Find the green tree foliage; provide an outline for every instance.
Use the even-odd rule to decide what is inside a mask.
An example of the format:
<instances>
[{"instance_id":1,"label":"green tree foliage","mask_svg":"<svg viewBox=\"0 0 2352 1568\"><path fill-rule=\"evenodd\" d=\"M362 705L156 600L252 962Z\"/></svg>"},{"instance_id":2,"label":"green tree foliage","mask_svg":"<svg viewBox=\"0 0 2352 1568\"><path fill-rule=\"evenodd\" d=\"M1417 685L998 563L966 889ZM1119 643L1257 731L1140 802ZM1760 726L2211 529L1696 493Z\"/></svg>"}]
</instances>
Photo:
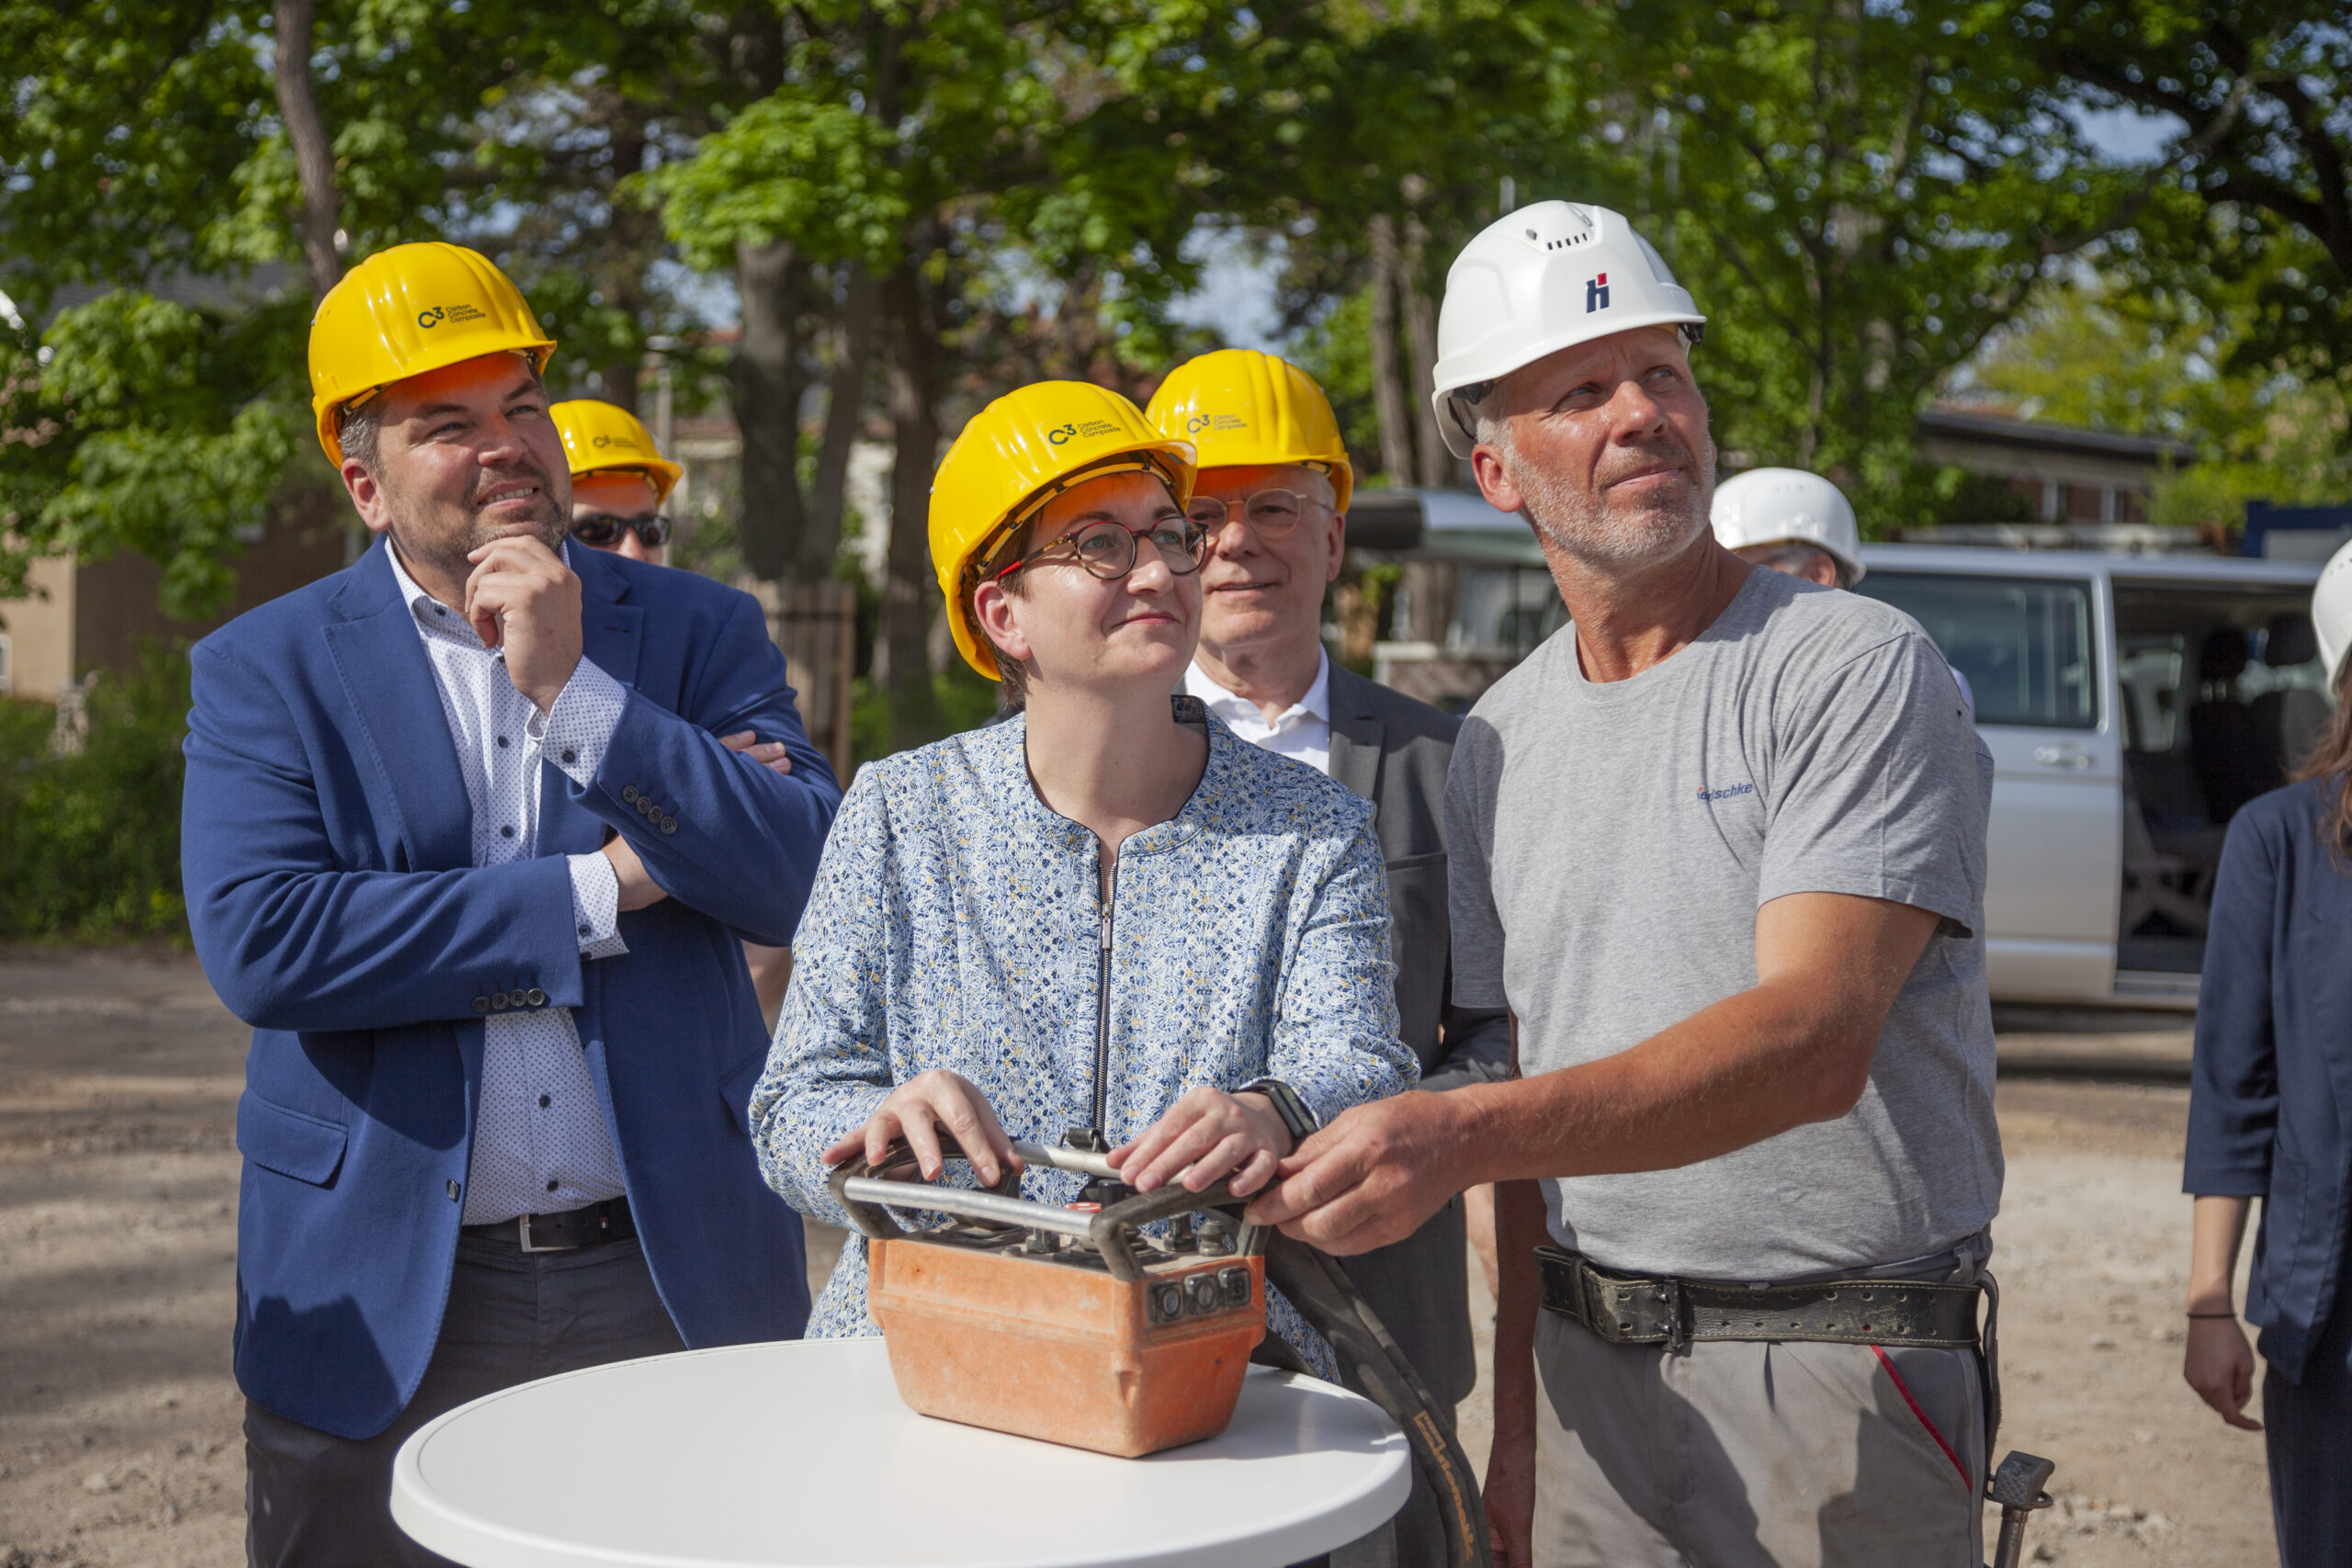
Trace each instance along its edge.
<instances>
[{"instance_id":1,"label":"green tree foliage","mask_svg":"<svg viewBox=\"0 0 2352 1568\"><path fill-rule=\"evenodd\" d=\"M0 937L45 939L185 934L178 850L185 721L189 704L187 663L183 656L153 649L139 670L101 679L89 693L80 750L60 754L53 712L47 705L0 701L0 818L10 826L0 837Z\"/></svg>"},{"instance_id":2,"label":"green tree foliage","mask_svg":"<svg viewBox=\"0 0 2352 1568\"><path fill-rule=\"evenodd\" d=\"M175 617L200 618L229 599L240 531L256 524L309 433L288 365L298 363L303 316L282 302L232 314L175 305L135 291L117 291L61 314L37 352L23 333L15 334L12 367L0 379L0 508L16 542L0 547L0 598L21 594L31 558L66 550L85 558L132 547L163 566L162 607Z\"/></svg>"},{"instance_id":3,"label":"green tree foliage","mask_svg":"<svg viewBox=\"0 0 2352 1568\"><path fill-rule=\"evenodd\" d=\"M2283 366L2308 378L2331 378L2352 385L2352 34L2342 6L2275 0L2103 0L2086 6L2035 2L2013 9L2007 23L2021 50L2054 73L2050 101L2171 117L2177 130L2162 149L2157 175L2168 199L2150 202L2143 228L2155 264L2182 263L2255 287L2252 308L2233 350L2240 367Z\"/></svg>"},{"instance_id":4,"label":"green tree foliage","mask_svg":"<svg viewBox=\"0 0 2352 1568\"><path fill-rule=\"evenodd\" d=\"M2052 290L2028 314L1992 339L1968 371L1966 392L2007 402L2023 416L2061 423L2167 437L2194 446L2199 460L2162 477L2154 498L2151 520L2168 524L2239 525L2250 498L2287 503L2339 502L2352 496L2352 450L2348 450L2346 391L2332 379L2306 380L2275 363L2250 362L2244 344L2265 330L2262 278L2203 295L2139 286L2130 276L2089 276Z\"/></svg>"},{"instance_id":5,"label":"green tree foliage","mask_svg":"<svg viewBox=\"0 0 2352 1568\"><path fill-rule=\"evenodd\" d=\"M30 558L139 549L164 565L165 609L198 617L227 602L240 532L256 524L292 464L311 463L303 347L311 299L298 271L300 194L271 83L273 7L264 0L174 0L56 6L0 0L0 48L13 113L0 119L0 282L29 322L42 322L60 289L74 285L117 291L48 322L42 354L18 333L0 350L0 595L19 588ZM663 323L633 288L662 244L651 220L616 263L593 195L637 171L613 168L616 126L645 128L612 104L707 72L706 37L684 7L627 0L549 11L514 0L476 0L461 9L421 0L357 0L322 7L312 41L311 83L332 141L344 245L350 258L414 238L462 237L510 256L573 352L568 367L583 376L617 364L632 378L645 334ZM167 303L148 291L198 276L234 284L203 309Z\"/></svg>"},{"instance_id":6,"label":"green tree foliage","mask_svg":"<svg viewBox=\"0 0 2352 1568\"><path fill-rule=\"evenodd\" d=\"M1617 204L1644 222L1709 317L1701 372L1717 411L1718 443L1752 459L1831 472L1880 509L1918 491L1912 421L1938 382L2025 302L2053 263L2123 219L2133 187L2122 173L2101 167L2069 121L2042 112L2027 90L2037 78L1997 26L2004 7L1973 0L1931 0L1897 8L1825 0L1734 5L1687 0L1623 11L1619 27L1566 86L1588 96L1584 149Z\"/></svg>"}]
</instances>

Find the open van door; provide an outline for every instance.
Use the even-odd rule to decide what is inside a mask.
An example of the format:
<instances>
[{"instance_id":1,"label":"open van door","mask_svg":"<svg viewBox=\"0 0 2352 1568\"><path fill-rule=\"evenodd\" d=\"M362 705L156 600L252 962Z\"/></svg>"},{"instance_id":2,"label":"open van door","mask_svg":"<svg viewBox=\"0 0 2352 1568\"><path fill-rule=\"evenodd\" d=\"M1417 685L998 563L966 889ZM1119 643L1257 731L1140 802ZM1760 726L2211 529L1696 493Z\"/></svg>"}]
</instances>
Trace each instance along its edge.
<instances>
[{"instance_id":1,"label":"open van door","mask_svg":"<svg viewBox=\"0 0 2352 1568\"><path fill-rule=\"evenodd\" d=\"M2122 758L2115 724L2104 708L2111 613L2103 573L2033 561L2031 572L1987 571L1964 557L1952 569L1907 554L1900 564L1875 559L1857 590L1916 617L1972 688L1977 726L1996 762L1986 900L1988 978L1995 996L2064 1000L2105 1000L2114 994L2121 849Z\"/></svg>"}]
</instances>

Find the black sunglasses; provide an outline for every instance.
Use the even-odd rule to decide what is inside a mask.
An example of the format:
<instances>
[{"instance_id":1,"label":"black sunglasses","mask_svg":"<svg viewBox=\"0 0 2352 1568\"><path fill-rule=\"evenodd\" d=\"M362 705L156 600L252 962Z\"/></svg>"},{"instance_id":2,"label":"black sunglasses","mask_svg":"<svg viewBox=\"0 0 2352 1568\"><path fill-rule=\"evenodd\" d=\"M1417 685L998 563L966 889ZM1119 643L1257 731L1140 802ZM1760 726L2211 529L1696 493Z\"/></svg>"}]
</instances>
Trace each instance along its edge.
<instances>
[{"instance_id":1,"label":"black sunglasses","mask_svg":"<svg viewBox=\"0 0 2352 1568\"><path fill-rule=\"evenodd\" d=\"M616 547L628 533L633 530L643 546L650 548L664 546L671 539L673 525L668 517L658 514L630 520L608 513L589 513L573 519L570 525L570 535L590 547L604 549Z\"/></svg>"}]
</instances>

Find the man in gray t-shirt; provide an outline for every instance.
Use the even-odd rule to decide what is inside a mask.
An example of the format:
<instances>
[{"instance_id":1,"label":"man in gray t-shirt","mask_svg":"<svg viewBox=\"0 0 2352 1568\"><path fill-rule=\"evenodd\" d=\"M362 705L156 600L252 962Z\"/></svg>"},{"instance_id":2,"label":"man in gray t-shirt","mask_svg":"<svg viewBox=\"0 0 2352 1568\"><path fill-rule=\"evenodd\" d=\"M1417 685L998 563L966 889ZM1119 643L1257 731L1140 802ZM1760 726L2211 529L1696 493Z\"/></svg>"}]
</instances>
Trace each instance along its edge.
<instances>
[{"instance_id":1,"label":"man in gray t-shirt","mask_svg":"<svg viewBox=\"0 0 2352 1568\"><path fill-rule=\"evenodd\" d=\"M1491 503L1531 521L1571 621L1476 705L1457 740L1447 792L1456 1003L1511 1010L1520 1080L1360 1106L1302 1143L1251 1215L1341 1254L1385 1243L1470 1182L1497 1180L1499 1292L1487 1514L1502 1565L1976 1564L1988 1418L1975 1340L1976 1296L2002 1181L1981 927L1991 767L1943 661L1914 621L1885 606L1750 566L1719 546L1707 524L1715 455L1688 351L1702 320L1656 254L1614 212L1547 201L1513 214L1471 242L1449 275L1437 378L1440 421Z\"/></svg>"},{"instance_id":2,"label":"man in gray t-shirt","mask_svg":"<svg viewBox=\"0 0 2352 1568\"><path fill-rule=\"evenodd\" d=\"M1851 1110L1677 1168L1577 1176L1544 1182L1553 1239L1613 1269L1720 1280L1765 1280L1885 1265L1945 1250L1986 1228L1997 1206L2002 1171L1993 1110L1994 1062L1981 927L1991 759L1967 722L1941 657L1911 618L1879 604L1757 569L1712 626L1671 658L1624 681L1598 684L1579 671L1574 628L1563 629L1480 699L1459 737L1447 784L1457 1004L1512 1010L1522 1073L1546 1073L1616 1055L1757 984L1758 911L1788 895L1829 893L1894 901L1935 914L1935 929L1880 1026L1867 1083Z\"/></svg>"}]
</instances>

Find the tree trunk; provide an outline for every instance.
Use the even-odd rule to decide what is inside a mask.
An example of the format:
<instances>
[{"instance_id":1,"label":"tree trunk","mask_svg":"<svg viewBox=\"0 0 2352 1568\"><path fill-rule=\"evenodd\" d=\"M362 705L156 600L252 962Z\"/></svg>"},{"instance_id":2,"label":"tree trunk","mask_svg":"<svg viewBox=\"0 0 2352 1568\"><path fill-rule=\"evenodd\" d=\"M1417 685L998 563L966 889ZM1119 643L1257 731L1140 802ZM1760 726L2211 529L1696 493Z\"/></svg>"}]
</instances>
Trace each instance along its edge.
<instances>
[{"instance_id":1,"label":"tree trunk","mask_svg":"<svg viewBox=\"0 0 2352 1568\"><path fill-rule=\"evenodd\" d=\"M1382 466L1393 484L1409 485L1417 481L1413 431L1408 404L1408 387L1398 352L1397 297L1401 284L1401 264L1393 220L1387 214L1375 214L1369 222L1373 268L1370 347Z\"/></svg>"},{"instance_id":2,"label":"tree trunk","mask_svg":"<svg viewBox=\"0 0 2352 1568\"><path fill-rule=\"evenodd\" d=\"M896 446L891 484L891 521L881 615L881 655L889 699L889 736L893 750L922 743L935 737L937 723L927 651L928 634L938 598L930 561L928 534L929 492L939 440L935 402L936 349L915 261L901 260L882 288L890 340L888 399Z\"/></svg>"},{"instance_id":3,"label":"tree trunk","mask_svg":"<svg viewBox=\"0 0 2352 1568\"><path fill-rule=\"evenodd\" d=\"M756 578L774 581L786 576L806 521L797 472L798 404L807 379L799 359L800 280L805 270L789 243L738 244L737 276L741 309L741 333L733 367L731 395L741 438L741 516L739 536L746 568Z\"/></svg>"},{"instance_id":4,"label":"tree trunk","mask_svg":"<svg viewBox=\"0 0 2352 1568\"><path fill-rule=\"evenodd\" d=\"M1451 463L1431 400L1434 385L1434 367L1438 356L1435 312L1423 284L1427 231L1417 216L1406 220L1407 243L1399 276L1412 368L1410 407L1419 447L1418 483L1426 488L1445 485Z\"/></svg>"},{"instance_id":5,"label":"tree trunk","mask_svg":"<svg viewBox=\"0 0 2352 1568\"><path fill-rule=\"evenodd\" d=\"M874 276L862 265L849 265L841 322L841 349L829 378L827 418L815 471L808 513L797 558L795 575L807 583L831 579L843 525L846 474L851 452L863 418L868 368L877 346L879 306Z\"/></svg>"},{"instance_id":6,"label":"tree trunk","mask_svg":"<svg viewBox=\"0 0 2352 1568\"><path fill-rule=\"evenodd\" d=\"M278 108L295 160L302 201L300 228L305 265L315 299L322 299L341 278L342 265L335 240L339 226L339 199L331 145L312 90L310 70L314 15L314 0L276 0L274 17L274 83Z\"/></svg>"},{"instance_id":7,"label":"tree trunk","mask_svg":"<svg viewBox=\"0 0 2352 1568\"><path fill-rule=\"evenodd\" d=\"M650 320L654 305L647 284L647 268L663 246L658 210L634 203L607 199L603 234L598 247L597 285L606 303L634 322ZM611 178L615 185L643 169L650 114L644 107L624 99L617 107L610 125ZM635 413L639 412L642 351L634 344L597 368L603 398Z\"/></svg>"}]
</instances>

